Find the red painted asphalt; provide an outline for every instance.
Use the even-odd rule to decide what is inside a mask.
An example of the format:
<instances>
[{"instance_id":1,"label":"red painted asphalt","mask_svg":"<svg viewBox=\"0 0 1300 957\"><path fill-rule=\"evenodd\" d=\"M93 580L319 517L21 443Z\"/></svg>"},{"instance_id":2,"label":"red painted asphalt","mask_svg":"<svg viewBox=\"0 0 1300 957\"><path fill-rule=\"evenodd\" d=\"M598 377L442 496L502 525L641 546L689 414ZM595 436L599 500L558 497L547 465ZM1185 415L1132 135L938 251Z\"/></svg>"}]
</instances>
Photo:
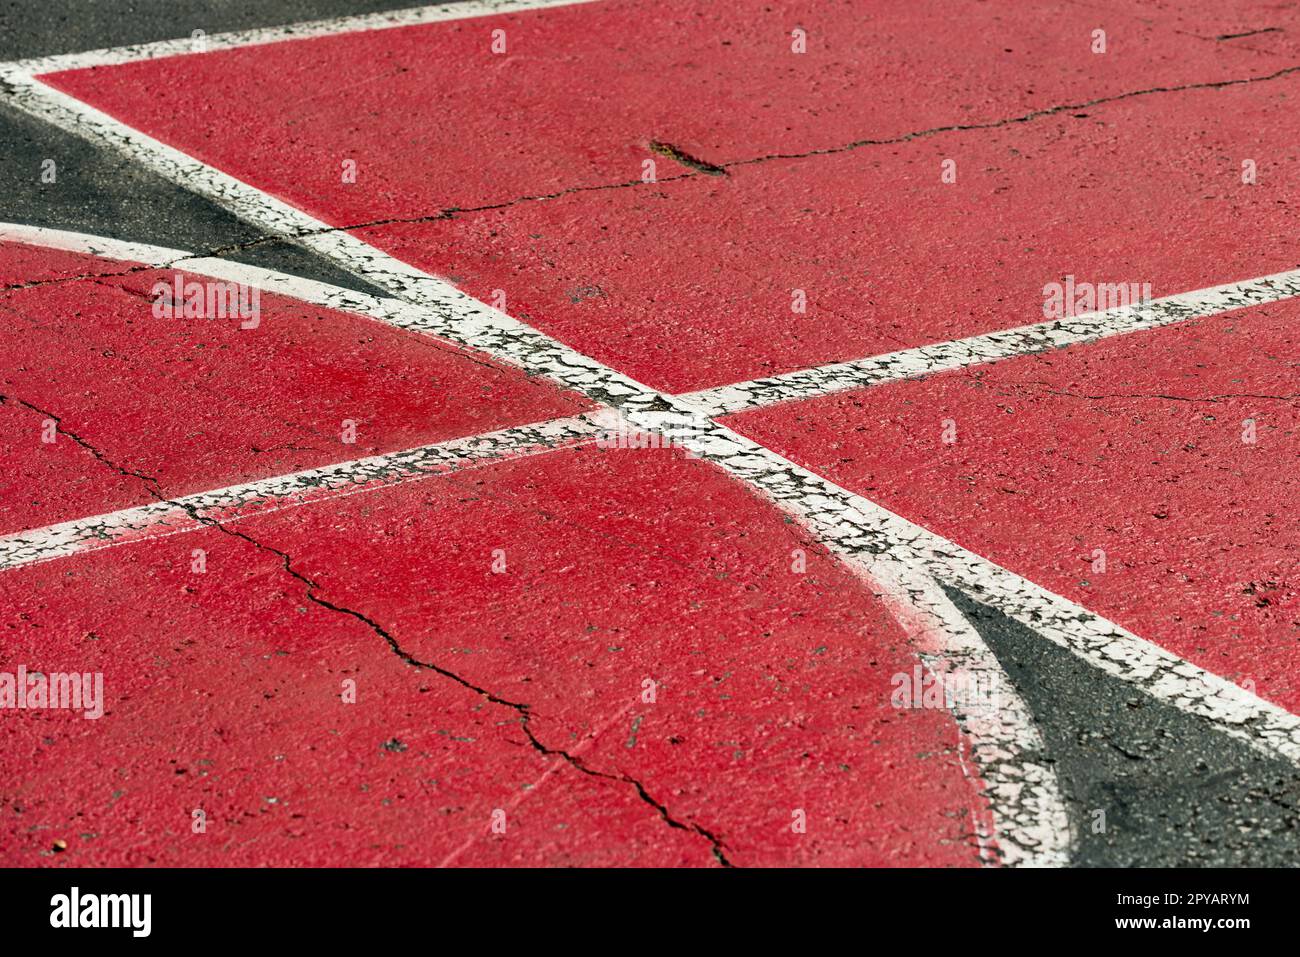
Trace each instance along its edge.
<instances>
[{"instance_id":1,"label":"red painted asphalt","mask_svg":"<svg viewBox=\"0 0 1300 957\"><path fill-rule=\"evenodd\" d=\"M690 171L647 148L656 139L714 163L820 150L945 126L993 122L1043 108L1169 86L1266 75L1285 65L1278 57L1075 5L1032 14L1022 3L981 4L959 14L946 2L892 14L846 17L842 4L807 5L662 3L647 21L638 4L614 2L170 58L54 75L47 82L336 226L415 218L356 231L366 241L452 281L486 302L504 289L508 312L658 389L684 391L1032 322L1041 317L1042 286L1070 274L1100 282L1151 282L1156 296L1291 268L1297 261L1288 238L1300 229L1289 185L1299 176L1296 74L1264 84L1124 100L979 132L954 132L836 155L771 161L654 185L575 192L541 203L523 197L639 181L644 159L654 157L661 180ZM810 31L810 52L791 54L788 33L797 22ZM490 30L507 28L509 56L490 53ZM1107 53L1091 53L1091 29L1109 26ZM343 159L357 161L357 183L341 183ZM1243 159L1257 162L1258 182L1242 184ZM941 182L941 163L957 162L957 184ZM794 289L807 293L807 314L791 312ZM440 210L505 205L439 219Z\"/></svg>"},{"instance_id":2,"label":"red painted asphalt","mask_svg":"<svg viewBox=\"0 0 1300 957\"><path fill-rule=\"evenodd\" d=\"M13 276L111 275L94 281L54 283L9 292L1 302L0 347L8 358L0 385L6 428L0 441L0 534L156 501L144 481L119 474L65 434L51 444L40 441L46 411L59 419L63 430L82 439L109 463L154 478L158 492L172 497L588 410L590 402L444 342L272 294L262 294L258 328L241 329L239 319L155 318L151 290L156 282L173 283L176 271L145 270L119 275L134 264L0 243L0 269ZM355 442L344 442L346 420L356 422ZM181 274L186 281L207 282L204 277Z\"/></svg>"},{"instance_id":3,"label":"red painted asphalt","mask_svg":"<svg viewBox=\"0 0 1300 957\"><path fill-rule=\"evenodd\" d=\"M103 670L112 714L99 721L33 711L3 722L1 861L23 863L714 864L714 841L732 864L978 864L974 821L987 819L947 713L889 707L890 677L916 664L903 632L867 588L752 492L677 451L567 450L251 518L231 526L265 547L209 529L0 573L5 660L47 669ZM1230 88L1132 97L1022 122L804 158L779 158L1157 88L1271 74L1297 52L1287 35L1217 42L1240 25L1208 3L1151 23L1136 7L910 4L896 12L846 17L843 4L661 2L649 19L640 3L612 2L196 55L55 75L49 83L338 227L408 218L355 230L359 237L488 301L503 288L509 313L660 389L682 391L1038 321L1049 281L1149 282L1156 296L1295 267L1296 76ZM1297 408L1293 389L1298 358L1288 305L734 417L731 424L803 464L1296 711L1295 467ZM147 297L157 272L52 284L6 293L4 387L4 436L2 533L153 500L137 472L172 496L587 409L585 402L459 349L362 319L265 295L260 328L154 320ZM64 278L121 265L11 245L0 248L6 282ZM366 621L379 622L404 651L506 701L526 704L540 746L567 752L597 777L530 744L518 710L403 662ZM653 139L730 170L699 176L647 148ZM45 408L94 448L38 441L41 414ZM507 28L509 55L490 54L490 30ZM792 27L809 31L809 53L789 52ZM1108 53L1090 53L1090 31L1108 29ZM654 156L660 183L639 184L644 159ZM355 446L338 440L344 418L360 423ZM208 550L208 572L190 572L191 549ZM790 312L792 289L808 293L808 314ZM506 810L507 836L490 832L492 810ZM207 833L190 832L192 809L208 812ZM358 681L358 704L338 700L347 678ZM1241 160L1257 161L1258 183L1241 182ZM342 160L357 160L357 183L340 182ZM938 442L946 418L958 426L956 446ZM1242 419L1254 417L1258 441L1241 443ZM1106 572L1090 572L1093 548L1106 550ZM946 158L957 160L957 184L939 178ZM795 809L808 812L808 833L790 830ZM646 677L659 682L653 705L640 700ZM807 572L791 571L793 549L808 553Z\"/></svg>"},{"instance_id":4,"label":"red painted asphalt","mask_svg":"<svg viewBox=\"0 0 1300 957\"><path fill-rule=\"evenodd\" d=\"M451 679L405 666L360 618L320 608L272 553L212 529L9 571L2 578L6 656L46 670L103 670L109 714L95 722L56 711L4 721L0 776L12 781L1 844L10 863L49 859L53 840L66 840L68 863L438 863L468 843L459 863L712 863L709 839L665 822L631 782L637 782L681 824L714 834L732 864L977 864L972 817L984 813L962 769L956 729L946 711L892 709L890 678L916 664L898 627L852 576L758 497L705 464L672 450L606 451L589 446L245 520L232 528L292 557L293 570L319 585L319 597L381 623L416 660L432 661L496 697L531 707L530 728L544 747L569 751L609 781L566 769L541 781L552 763L528 744L515 711L465 690ZM202 807L213 823L206 834L189 833L190 810ZM496 808L507 809L507 842L487 831ZM358 704L340 703L340 681L357 680ZM189 571L193 548L207 549L207 573ZM791 571L795 548L807 553L807 572ZM795 810L806 812L807 833L792 831ZM645 679L657 682L652 704L643 701ZM505 572L491 571L497 548L504 550Z\"/></svg>"},{"instance_id":5,"label":"red painted asphalt","mask_svg":"<svg viewBox=\"0 0 1300 957\"><path fill-rule=\"evenodd\" d=\"M728 421L741 432L837 482L1234 682L1250 682L1260 696L1300 713L1300 525L1293 506L1300 497L1300 394L1296 386L1300 365L1299 306L1290 302L1110 339L1100 343L741 414ZM954 423L957 442L944 444L944 426ZM1093 570L1099 548L1106 561Z\"/></svg>"}]
</instances>

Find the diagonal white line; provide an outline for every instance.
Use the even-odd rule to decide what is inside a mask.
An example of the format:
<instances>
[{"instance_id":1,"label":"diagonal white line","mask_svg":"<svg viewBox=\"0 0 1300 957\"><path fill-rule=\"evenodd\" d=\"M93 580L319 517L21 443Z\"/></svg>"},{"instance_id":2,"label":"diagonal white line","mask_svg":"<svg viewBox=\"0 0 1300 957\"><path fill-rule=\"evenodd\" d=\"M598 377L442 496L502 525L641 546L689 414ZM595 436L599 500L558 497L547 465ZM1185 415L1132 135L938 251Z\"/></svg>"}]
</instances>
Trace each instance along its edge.
<instances>
[{"instance_id":1,"label":"diagonal white line","mask_svg":"<svg viewBox=\"0 0 1300 957\"><path fill-rule=\"evenodd\" d=\"M253 515L262 515L289 507L332 499L463 470L488 462L497 462L593 440L609 427L603 423L604 413L598 412L575 417L554 419L377 456L348 461L52 525L0 537L0 571L137 541L202 529L218 521L225 524Z\"/></svg>"},{"instance_id":2,"label":"diagonal white line","mask_svg":"<svg viewBox=\"0 0 1300 957\"><path fill-rule=\"evenodd\" d=\"M1017 356L1048 351L1259 305L1300 297L1300 269L1186 292L1151 301L1022 326L861 359L800 370L776 376L701 390L681 397L705 414L714 416L865 387L896 379L913 378Z\"/></svg>"},{"instance_id":3,"label":"diagonal white line","mask_svg":"<svg viewBox=\"0 0 1300 957\"><path fill-rule=\"evenodd\" d=\"M167 266L194 257L192 253L155 245L136 243L95 235L16 223L0 223L0 241L18 243L91 255L99 257L152 266Z\"/></svg>"},{"instance_id":4,"label":"diagonal white line","mask_svg":"<svg viewBox=\"0 0 1300 957\"><path fill-rule=\"evenodd\" d=\"M596 0L468 0L468 2L427 5L375 13L322 19L279 26L256 28L200 37L188 37L74 53L31 58L4 64L29 75L92 67L282 42L353 32L388 29L455 20L591 3Z\"/></svg>"}]
</instances>

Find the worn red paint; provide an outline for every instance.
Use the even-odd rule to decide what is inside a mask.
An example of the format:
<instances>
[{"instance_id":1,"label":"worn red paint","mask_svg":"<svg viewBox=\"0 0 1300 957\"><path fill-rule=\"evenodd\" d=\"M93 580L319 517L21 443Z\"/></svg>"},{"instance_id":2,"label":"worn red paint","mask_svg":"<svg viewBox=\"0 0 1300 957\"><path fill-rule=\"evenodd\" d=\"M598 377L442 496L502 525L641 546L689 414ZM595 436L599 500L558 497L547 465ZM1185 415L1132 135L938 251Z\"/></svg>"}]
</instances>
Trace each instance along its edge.
<instances>
[{"instance_id":1,"label":"worn red paint","mask_svg":"<svg viewBox=\"0 0 1300 957\"><path fill-rule=\"evenodd\" d=\"M357 235L488 300L504 289L509 312L658 389L683 391L1013 326L1041 318L1042 286L1071 273L1094 282L1151 282L1157 296L1279 270L1295 263L1287 238L1300 227L1288 190L1300 170L1288 145L1300 136L1294 100L1300 76L1218 90L1140 96L991 129L949 131L905 142L801 159L779 158L950 126L996 123L1047 108L1162 87L1266 75L1283 65L1278 57L1081 6L1034 11L1023 4L923 4L846 16L844 4L663 3L646 19L639 4L609 3L253 47L53 75L47 82L336 226L385 222ZM648 149L654 139L716 164L766 159L730 168L728 177L700 175ZM490 54L490 29L507 29L510 56ZM1257 184L1243 184L1239 164L1252 157L1260 166ZM791 53L790 30L808 31L809 53ZM1091 30L1109 28L1106 54L1091 53ZM646 158L655 159L660 183L640 183ZM357 183L340 182L344 157L357 162ZM336 83L339 63L353 64L357 82ZM943 161L956 161L957 183L941 181ZM807 294L807 313L792 312L796 289Z\"/></svg>"},{"instance_id":2,"label":"worn red paint","mask_svg":"<svg viewBox=\"0 0 1300 957\"><path fill-rule=\"evenodd\" d=\"M463 864L710 864L708 848L669 828L628 788L590 778L526 748L510 713L443 679L405 666L361 623L311 604L276 556L212 529L161 542L144 544L5 573L3 581L5 668L20 660L51 671L70 668L103 672L109 713L95 722L67 712L6 712L0 726L3 791L0 861L8 865L306 866L437 864L454 853ZM202 576L189 572L191 548L207 550L210 571ZM505 810L506 834L491 833L492 813ZM346 681L356 682L356 704L343 703ZM589 839L607 830L619 835L618 842ZM196 809L205 815L205 830L194 832ZM529 787L544 789L545 797L529 800Z\"/></svg>"},{"instance_id":3,"label":"worn red paint","mask_svg":"<svg viewBox=\"0 0 1300 957\"><path fill-rule=\"evenodd\" d=\"M846 18L842 3L661 3L650 20L635 3L611 3L288 43L62 74L47 82L484 298L506 289L510 312L649 384L676 392L1038 320L1044 284L1071 274L1091 282L1150 282L1158 295L1294 266L1292 203L1295 78L1223 90L1141 96L982 131L954 131L812 158L785 157L949 126L995 124L1039 109L1163 87L1273 73L1289 40L1221 44L1118 11L934 3ZM35 718L6 726L23 789L8 823L24 855L41 854L40 835L91 815L109 834L72 847L98 861L712 863L705 828L737 863L971 863L971 791L957 764L955 729L944 713L888 710L888 675L913 666L902 632L847 573L743 488L672 452L603 453L588 448L249 519L239 528L287 552L329 598L385 624L408 651L531 709L538 739L656 794L684 829L667 826L626 784L548 768L520 733L516 712L402 667L362 621L314 606L267 553L211 530L7 574L16 648L54 667L112 629L122 719L107 740L78 725L46 744ZM1156 399L1075 400L1034 390L1163 392L1176 380L1227 389L1280 386L1286 360L1263 371L1223 352L1226 332L1214 323L741 416L740 429L1225 675L1258 675L1261 694L1294 707L1292 528L1273 535L1278 503L1294 496L1285 459L1252 449L1233 472L1224 426L1182 417ZM326 704L346 662L378 679L381 705L339 713ZM226 843L193 844L184 814L198 791L221 809ZM195 585L185 571L186 548L204 540L239 571ZM1099 528L1116 538L1108 579L1080 584L1080 564ZM124 825L97 803L114 799L105 754L128 772L133 812ZM726 177L695 175L648 150L653 139L729 169ZM509 801L526 819L507 842L485 834L485 811ZM960 424L960 472L933 443L944 410ZM221 759L206 788L188 786L214 722ZM1188 457L1152 475L1170 478L1168 495L1132 478L1155 453ZM1296 432L1286 403L1260 432L1285 448ZM291 795L300 820L257 804L270 785ZM340 383L334 370L288 388L299 399ZM419 743L404 753L374 747L393 726ZM1264 337L1286 357L1293 342L1276 322ZM490 29L507 28L509 56L489 53ZM809 573L787 572L793 548L808 549ZM810 832L796 839L788 815L807 809ZM1236 482L1238 497L1220 534L1223 493ZM639 184L643 160L655 155L659 183ZM793 27L808 31L809 53L790 53ZM1108 54L1088 50L1094 28L1108 29ZM1260 161L1259 183L1240 181L1245 158ZM646 677L661 682L652 707L639 699ZM357 160L358 182L341 182L340 160ZM790 311L794 289L808 294L808 313ZM412 752L443 775L402 766ZM957 161L958 183L941 182L946 159ZM510 570L488 569L501 546ZM547 793L522 799L524 780Z\"/></svg>"}]
</instances>

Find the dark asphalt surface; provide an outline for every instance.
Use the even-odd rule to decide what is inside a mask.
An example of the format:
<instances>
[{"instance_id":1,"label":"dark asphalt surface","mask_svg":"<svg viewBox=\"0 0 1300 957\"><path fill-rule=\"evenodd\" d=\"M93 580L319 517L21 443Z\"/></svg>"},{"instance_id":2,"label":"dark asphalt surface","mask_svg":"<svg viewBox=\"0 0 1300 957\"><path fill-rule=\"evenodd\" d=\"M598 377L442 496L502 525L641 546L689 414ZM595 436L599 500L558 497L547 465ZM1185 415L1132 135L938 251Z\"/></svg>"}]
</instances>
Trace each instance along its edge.
<instances>
[{"instance_id":1,"label":"dark asphalt surface","mask_svg":"<svg viewBox=\"0 0 1300 957\"><path fill-rule=\"evenodd\" d=\"M1096 669L1011 619L951 588L947 592L995 654L1033 714L1056 771L1077 838L1076 863L1085 866L1292 866L1300 854L1300 772L1285 761L1269 758L1187 714L1159 702ZM1104 811L1104 831L1095 829L1098 811Z\"/></svg>"},{"instance_id":2,"label":"dark asphalt surface","mask_svg":"<svg viewBox=\"0 0 1300 957\"><path fill-rule=\"evenodd\" d=\"M386 0L220 0L206 3L193 0L102 0L3 0L0 4L0 58L7 60L88 50L190 36L198 28L210 34L338 16L355 15L421 5L417 3Z\"/></svg>"},{"instance_id":3,"label":"dark asphalt surface","mask_svg":"<svg viewBox=\"0 0 1300 957\"><path fill-rule=\"evenodd\" d=\"M142 169L124 157L49 126L0 102L0 220L88 233L194 251L225 250L224 257L373 293L365 283L291 244L274 240L204 199ZM408 7L413 3L366 0L291 0L202 3L191 0L84 0L62 3L8 0L0 4L0 59L9 60L190 36L196 28L211 34L298 21ZM54 184L41 184L42 161L54 159L58 176Z\"/></svg>"},{"instance_id":4,"label":"dark asphalt surface","mask_svg":"<svg viewBox=\"0 0 1300 957\"><path fill-rule=\"evenodd\" d=\"M1139 694L973 599L953 590L952 597L993 650L1033 711L1059 776L1078 838L1077 863L1084 866L1293 865L1300 850L1300 773L1284 762L1269 759L1186 715ZM360 289L365 285L294 245L271 240L207 201L138 168L133 162L25 116L0 103L0 220L65 229L198 251L255 245L227 254L228 258ZM202 3L191 0L101 0L56 4L41 0L0 1L0 59L6 60L187 36L197 28L211 33L413 5L369 0L291 0ZM40 184L41 161L53 158L59 170L56 184ZM1093 829L1097 810L1105 811L1105 832Z\"/></svg>"}]
</instances>

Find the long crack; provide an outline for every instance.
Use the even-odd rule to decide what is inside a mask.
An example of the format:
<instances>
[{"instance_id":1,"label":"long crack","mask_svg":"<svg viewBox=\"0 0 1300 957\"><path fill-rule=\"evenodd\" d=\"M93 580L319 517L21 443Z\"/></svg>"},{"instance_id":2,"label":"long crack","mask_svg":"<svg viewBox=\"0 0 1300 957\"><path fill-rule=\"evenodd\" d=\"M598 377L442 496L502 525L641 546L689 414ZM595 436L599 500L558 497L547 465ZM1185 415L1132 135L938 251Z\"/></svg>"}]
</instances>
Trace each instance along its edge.
<instances>
[{"instance_id":1,"label":"long crack","mask_svg":"<svg viewBox=\"0 0 1300 957\"><path fill-rule=\"evenodd\" d=\"M617 775L592 769L582 759L563 750L548 747L541 742L531 727L533 712L529 704L504 698L433 662L421 660L405 649L390 631L374 619L359 610L334 603L320 594L320 584L293 567L291 556L287 552L262 542L240 530L227 527L217 520L201 514L195 505L187 503L180 505L195 521L242 540L281 559L284 571L304 585L306 599L333 612L349 616L361 622L382 638L395 655L410 666L431 671L483 697L494 704L511 709L519 715L520 725L533 749L545 756L561 758L577 770L589 776L632 785L642 801L653 807L665 823L674 828L697 834L709 842L714 856L723 867L731 867L719 838L699 824L681 822L673 817L664 804L654 799L641 782L625 774ZM151 488L151 492L162 501L171 504L159 492Z\"/></svg>"},{"instance_id":2,"label":"long crack","mask_svg":"<svg viewBox=\"0 0 1300 957\"><path fill-rule=\"evenodd\" d=\"M894 145L945 133L989 130L1032 122L1042 118L1151 95L1218 89L1267 82L1300 72L1300 66L1291 66L1261 76L1153 87L1067 104L1060 104L1009 117L977 123L943 125L883 138L864 138L839 145L798 152L778 152L714 164L691 156L668 144L650 141L650 149L688 166L690 171L649 181L637 179L601 184L578 185L545 193L527 195L504 201L469 207L450 206L428 213L376 219L336 226L324 226L265 235L215 247L157 266L135 266L121 272L88 274L0 286L0 291L95 278L109 278L157 268L172 268L190 259L224 257L267 245L296 242L318 236L392 225L411 225L452 219L461 214L500 210L527 203L549 201L573 194L634 188L707 176L726 175L726 170L776 161L800 159L837 154L871 146ZM15 96L22 90L8 84L0 89L0 96Z\"/></svg>"},{"instance_id":3,"label":"long crack","mask_svg":"<svg viewBox=\"0 0 1300 957\"><path fill-rule=\"evenodd\" d=\"M589 776L632 786L641 800L652 807L669 827L695 834L709 842L712 855L722 867L734 866L727 857L722 840L700 824L683 822L672 816L666 805L654 798L642 782L625 773L615 774L594 769L579 757L561 749L548 747L538 737L530 725L534 712L529 704L504 698L433 662L421 660L405 649L389 630L362 611L332 602L320 594L321 587L316 581L294 568L291 556L285 551L263 542L241 530L232 528L205 514L193 503L169 498L162 493L155 477L119 465L82 436L66 428L59 416L15 396L0 394L0 404L11 401L54 422L56 431L87 451L97 461L119 475L138 479L159 503L183 510L197 523L241 540L280 559L285 572L305 586L305 597L311 602L332 612L348 616L360 621L384 640L394 655L412 667L433 672L484 698L492 703L515 711L530 746L543 756L562 759L577 771Z\"/></svg>"},{"instance_id":4,"label":"long crack","mask_svg":"<svg viewBox=\"0 0 1300 957\"><path fill-rule=\"evenodd\" d=\"M203 253L191 253L165 264L136 266L119 272L67 277L1 286L0 291L93 278L109 278L152 269L167 268L201 257L220 257L266 245L385 225L414 224L454 218L457 214L497 210L524 203L546 201L576 193L639 187L708 175L725 175L727 169L776 161L837 154L870 146L891 145L946 133L995 129L1120 101L1156 94L1218 89L1274 80L1300 71L1300 66L1291 66L1263 76L1150 88L1035 110L1020 115L981 123L944 125L881 139L861 139L837 146L814 149L798 153L774 153L716 164L704 162L663 144L651 143L651 149L687 165L692 171L646 183L640 179L607 184L579 186L476 207L451 207L412 217L397 217L339 226L327 226L263 236L215 248ZM715 858L725 867L732 866L725 855L721 840L699 825L679 822L634 778L594 770L577 757L559 749L548 748L536 736L530 726L532 713L529 705L502 698L435 664L414 658L384 627L360 611L335 604L319 596L317 583L293 568L290 555L199 513L195 506L165 498L151 477L116 466L83 439L62 428L58 418L16 398L17 402L54 420L59 431L89 451L97 460L121 473L141 480L158 501L184 509L197 522L217 529L279 556L286 572L306 586L306 598L326 609L358 619L382 637L396 655L412 666L433 671L498 704L516 711L531 746L541 754L560 758L584 774L633 785L641 800L651 805L670 827L690 831L708 840ZM7 84L2 92L10 96L17 91Z\"/></svg>"},{"instance_id":5,"label":"long crack","mask_svg":"<svg viewBox=\"0 0 1300 957\"><path fill-rule=\"evenodd\" d=\"M1061 104L1002 119L970 124L950 124L880 139L862 139L838 146L815 149L799 153L774 153L748 159L732 161L720 164L727 169L778 160L786 160L841 153L869 146L894 145L949 132L982 131L1031 122L1046 117L1155 94L1217 89L1269 81L1300 72L1300 66L1292 66L1261 76L1146 88L1069 104Z\"/></svg>"},{"instance_id":6,"label":"long crack","mask_svg":"<svg viewBox=\"0 0 1300 957\"><path fill-rule=\"evenodd\" d=\"M1043 394L1096 401L1111 399L1148 399L1196 403L1218 403L1228 399L1251 399L1289 402L1300 398L1300 393L1277 395L1253 393L1226 393L1207 396L1183 396L1159 393L1131 393L1085 394L1048 388L1043 390ZM1046 383L1035 383L1042 385Z\"/></svg>"}]
</instances>

